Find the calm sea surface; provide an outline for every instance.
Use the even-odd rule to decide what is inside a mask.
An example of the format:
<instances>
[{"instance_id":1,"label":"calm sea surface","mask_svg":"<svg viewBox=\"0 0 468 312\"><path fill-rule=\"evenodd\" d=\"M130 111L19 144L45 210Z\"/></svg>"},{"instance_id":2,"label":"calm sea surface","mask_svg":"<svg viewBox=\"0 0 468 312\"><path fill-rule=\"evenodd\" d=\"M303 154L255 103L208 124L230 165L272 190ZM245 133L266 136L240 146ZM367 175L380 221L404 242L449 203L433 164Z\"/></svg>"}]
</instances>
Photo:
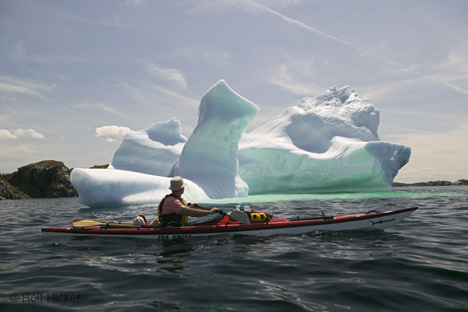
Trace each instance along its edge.
<instances>
[{"instance_id":1,"label":"calm sea surface","mask_svg":"<svg viewBox=\"0 0 468 312\"><path fill-rule=\"evenodd\" d=\"M156 208L151 206L91 209L79 204L76 198L0 201L1 238L0 247L0 311L54 311L75 310L98 311L334 311L468 311L468 187L420 187L416 188L396 188L393 192L319 195L254 196L237 203L268 211L275 215L289 217L312 215L322 212L333 215L419 206L419 210L398 225L385 231L367 232L312 233L307 235L260 238L225 236L167 241L109 238L42 237L40 227L69 226L73 218L88 218L112 221L129 221L141 212L151 219L156 218ZM225 200L203 203L228 209L235 204Z\"/></svg>"}]
</instances>

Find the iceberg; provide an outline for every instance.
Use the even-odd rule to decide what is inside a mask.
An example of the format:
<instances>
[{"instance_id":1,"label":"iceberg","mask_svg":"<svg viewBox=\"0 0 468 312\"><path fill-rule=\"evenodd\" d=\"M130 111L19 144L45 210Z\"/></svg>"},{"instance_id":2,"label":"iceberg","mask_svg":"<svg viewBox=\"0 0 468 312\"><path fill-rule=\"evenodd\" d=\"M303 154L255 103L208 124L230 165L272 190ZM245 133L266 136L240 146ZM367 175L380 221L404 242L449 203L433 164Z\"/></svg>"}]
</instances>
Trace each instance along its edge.
<instances>
[{"instance_id":1,"label":"iceberg","mask_svg":"<svg viewBox=\"0 0 468 312\"><path fill-rule=\"evenodd\" d=\"M284 193L335 192L383 191L391 190L392 182L399 169L409 161L411 150L407 146L380 141L377 134L379 119L379 112L368 99L362 98L347 86L339 89L335 87L329 89L326 93L315 98L304 98L298 105L285 109L281 114L262 126L245 135L241 140L238 156L240 164L240 176L249 186L249 194Z\"/></svg>"},{"instance_id":2,"label":"iceberg","mask_svg":"<svg viewBox=\"0 0 468 312\"><path fill-rule=\"evenodd\" d=\"M159 176L168 177L173 165L178 159L187 140L181 133L181 123L173 117L170 121L160 122L154 124L148 128L140 131L132 131L127 134L122 143L115 153L113 158L108 168L124 170L142 173Z\"/></svg>"},{"instance_id":3,"label":"iceberg","mask_svg":"<svg viewBox=\"0 0 468 312\"><path fill-rule=\"evenodd\" d=\"M210 89L203 97L200 103L198 124L184 147L180 156L172 168L170 176L182 176L195 182L204 189L210 198L224 198L247 197L249 186L239 177L239 167L237 156L239 141L248 125L260 109L257 106L236 93L227 85L225 81L221 80Z\"/></svg>"},{"instance_id":4,"label":"iceberg","mask_svg":"<svg viewBox=\"0 0 468 312\"><path fill-rule=\"evenodd\" d=\"M164 195L170 193L168 189L171 178L123 170L103 169L87 169L77 168L72 171L71 178L72 183L78 191L79 197L79 202L90 207L103 207L124 206L150 204L158 203ZM203 190L197 185L188 179L184 179L186 184L184 197L188 199L196 199L200 200L209 198Z\"/></svg>"},{"instance_id":5,"label":"iceberg","mask_svg":"<svg viewBox=\"0 0 468 312\"><path fill-rule=\"evenodd\" d=\"M378 136L379 110L367 99L360 96L348 86L341 88L332 87L323 94L313 98L303 98L298 105L286 108L281 114L249 133L244 132L259 110L256 105L233 91L224 80L220 80L204 94L200 103L197 126L188 140L181 133L181 123L174 118L165 122L157 122L145 130L129 132L115 153L108 170L74 168L70 180L78 192L80 202L90 207L144 204L157 204L167 192L171 177L179 175L188 181L184 196L189 202L207 199L246 197L250 194L336 192L389 191L394 178L400 169L409 161L411 150L409 146L381 141Z\"/></svg>"}]
</instances>

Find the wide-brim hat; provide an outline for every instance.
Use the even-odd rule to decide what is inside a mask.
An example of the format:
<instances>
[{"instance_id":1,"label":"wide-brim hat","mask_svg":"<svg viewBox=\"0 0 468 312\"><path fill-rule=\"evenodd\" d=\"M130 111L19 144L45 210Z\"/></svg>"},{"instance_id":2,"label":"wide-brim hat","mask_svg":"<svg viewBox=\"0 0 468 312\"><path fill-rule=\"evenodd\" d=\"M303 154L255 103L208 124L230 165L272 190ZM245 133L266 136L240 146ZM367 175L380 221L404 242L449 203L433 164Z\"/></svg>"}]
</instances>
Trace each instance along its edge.
<instances>
[{"instance_id":1,"label":"wide-brim hat","mask_svg":"<svg viewBox=\"0 0 468 312\"><path fill-rule=\"evenodd\" d=\"M169 189L173 191L176 191L181 189L185 187L186 184L185 183L181 176L177 176L173 178L172 178L170 182L170 186Z\"/></svg>"}]
</instances>

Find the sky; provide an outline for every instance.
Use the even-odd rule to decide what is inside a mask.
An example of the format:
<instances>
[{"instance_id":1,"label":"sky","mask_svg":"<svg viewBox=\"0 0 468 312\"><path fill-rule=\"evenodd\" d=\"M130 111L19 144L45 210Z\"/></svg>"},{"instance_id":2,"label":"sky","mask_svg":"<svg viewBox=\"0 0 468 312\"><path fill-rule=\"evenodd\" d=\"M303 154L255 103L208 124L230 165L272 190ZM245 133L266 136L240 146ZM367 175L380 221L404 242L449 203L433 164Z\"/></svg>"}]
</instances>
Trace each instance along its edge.
<instances>
[{"instance_id":1,"label":"sky","mask_svg":"<svg viewBox=\"0 0 468 312\"><path fill-rule=\"evenodd\" d=\"M175 118L181 122L183 135L189 137L197 123L199 103L205 92L219 80L224 79L232 89L257 105L261 109L246 131L262 125L288 107L299 103L302 98L319 96L332 86L342 87L347 85L372 102L380 111L379 136L381 140L411 146L412 153L409 163L400 170L394 181L407 182L468 179L468 1L464 0L352 0L189 0L167 1L132 0L92 0L70 1L46 0L0 0L0 173L10 173L25 165L47 159L62 160L68 168L85 167L109 163L127 131L145 129L155 123Z\"/></svg>"}]
</instances>

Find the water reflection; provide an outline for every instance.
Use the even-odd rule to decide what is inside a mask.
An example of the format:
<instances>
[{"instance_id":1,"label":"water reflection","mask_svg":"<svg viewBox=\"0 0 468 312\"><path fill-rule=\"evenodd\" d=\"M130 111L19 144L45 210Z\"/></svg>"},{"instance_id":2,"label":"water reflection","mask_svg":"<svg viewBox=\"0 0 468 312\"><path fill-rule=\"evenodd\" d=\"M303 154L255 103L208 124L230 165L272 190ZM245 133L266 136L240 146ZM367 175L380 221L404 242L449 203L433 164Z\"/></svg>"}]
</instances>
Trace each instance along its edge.
<instances>
[{"instance_id":1,"label":"water reflection","mask_svg":"<svg viewBox=\"0 0 468 312\"><path fill-rule=\"evenodd\" d=\"M187 245L185 241L177 240L173 240L171 241L167 241L162 243L164 249L159 255L156 260L157 265L155 271L159 273L170 273L172 274L179 273L189 267L189 262L185 259L200 248L196 246Z\"/></svg>"}]
</instances>

